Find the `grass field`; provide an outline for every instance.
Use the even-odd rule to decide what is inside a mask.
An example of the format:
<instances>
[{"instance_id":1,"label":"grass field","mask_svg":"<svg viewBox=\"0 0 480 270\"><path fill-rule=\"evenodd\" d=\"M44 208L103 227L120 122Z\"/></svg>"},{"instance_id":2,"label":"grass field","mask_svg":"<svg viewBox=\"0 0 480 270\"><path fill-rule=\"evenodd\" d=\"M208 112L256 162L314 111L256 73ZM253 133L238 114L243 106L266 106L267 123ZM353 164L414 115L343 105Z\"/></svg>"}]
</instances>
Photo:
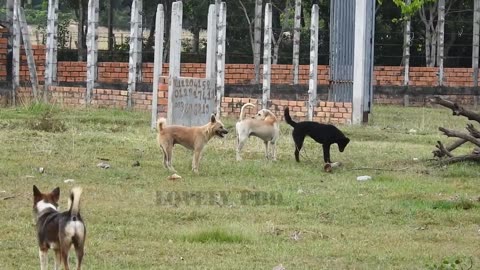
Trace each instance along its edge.
<instances>
[{"instance_id":1,"label":"grass field","mask_svg":"<svg viewBox=\"0 0 480 270\"><path fill-rule=\"evenodd\" d=\"M32 184L37 185L43 192L59 186L62 192L60 206L66 208L68 191L74 184L84 187L81 212L87 225L87 239L84 269L271 269L280 264L289 269L433 269L441 264L458 262L465 268L480 269L480 166L469 162L442 167L430 160L436 140L449 141L437 131L438 126L463 129L466 123L465 119L453 116L445 109L385 107L376 107L370 124L360 127L341 127L352 141L343 154L336 146L332 147L332 160L344 163L331 174L324 173L321 147L308 139L300 164L294 161L291 128L283 123L277 162L266 161L263 157L263 143L252 137L245 148L242 162L235 162L235 143L234 120L223 120L230 132L226 139L215 139L210 142L200 164L200 175L191 173L191 153L180 146L175 147L173 164L183 179L176 181L166 180L169 174L163 167L160 151L156 145L154 132L149 129L149 114L112 110L76 110L34 105L29 107L0 110L0 269L39 269L39 262L32 208ZM110 169L97 168L100 158L109 159ZM373 180L362 182L355 180L360 175L371 175ZM74 179L74 183L64 183L65 179ZM182 200L172 198L173 194L180 195ZM39 166L45 169L43 174L38 172ZM410 129L416 129L416 134L409 134ZM49 120L45 118L45 112L50 112ZM458 151L470 151L466 146ZM131 166L137 160L141 166ZM72 251L71 262L76 261Z\"/></svg>"}]
</instances>

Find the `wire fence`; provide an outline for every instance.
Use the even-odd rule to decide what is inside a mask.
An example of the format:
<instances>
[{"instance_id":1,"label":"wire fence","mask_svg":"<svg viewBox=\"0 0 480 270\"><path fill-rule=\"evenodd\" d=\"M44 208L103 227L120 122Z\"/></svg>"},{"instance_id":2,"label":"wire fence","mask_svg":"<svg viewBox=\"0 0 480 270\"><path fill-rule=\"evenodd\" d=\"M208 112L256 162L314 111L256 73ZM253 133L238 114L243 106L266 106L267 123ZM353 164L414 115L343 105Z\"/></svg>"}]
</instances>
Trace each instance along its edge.
<instances>
[{"instance_id":1,"label":"wire fence","mask_svg":"<svg viewBox=\"0 0 480 270\"><path fill-rule=\"evenodd\" d=\"M472 10L452 10L446 18L445 47L444 67L472 67L472 57L473 21L465 19L472 17ZM402 65L403 45L403 25L399 23L392 23L397 17L384 17L381 12L377 12L374 46L374 65L397 66ZM243 24L227 24L226 55L226 63L253 63L253 56L247 21L242 14L229 15L236 21L243 21ZM113 48L108 48L108 28L103 25L97 29L99 49L98 60L104 62L128 62L129 42L130 33L127 24L113 24ZM79 51L81 55L86 55L86 49L78 50L78 26L74 21L66 25L59 24L58 61L79 61ZM182 62L205 62L206 54L206 30L201 30L197 41L189 30L184 28L182 38ZM411 47L410 65L415 66L426 66L425 24L417 16L412 21ZM291 64L293 57L293 30L285 27L283 29L273 27L275 39L279 41L279 34L283 30L281 42L278 49L278 64ZM321 14L320 19L324 21L319 32L318 65L329 65L329 35L328 14ZM144 62L153 62L153 45L150 32L150 18L144 20L144 45L142 56ZM300 64L309 64L309 36L308 25L302 32L300 50ZM45 44L46 39L45 26L30 24L30 36L33 44ZM6 8L0 8L0 22L6 22ZM168 50L167 43L164 50ZM199 44L197 50L195 43ZM168 42L168 35L165 40Z\"/></svg>"}]
</instances>

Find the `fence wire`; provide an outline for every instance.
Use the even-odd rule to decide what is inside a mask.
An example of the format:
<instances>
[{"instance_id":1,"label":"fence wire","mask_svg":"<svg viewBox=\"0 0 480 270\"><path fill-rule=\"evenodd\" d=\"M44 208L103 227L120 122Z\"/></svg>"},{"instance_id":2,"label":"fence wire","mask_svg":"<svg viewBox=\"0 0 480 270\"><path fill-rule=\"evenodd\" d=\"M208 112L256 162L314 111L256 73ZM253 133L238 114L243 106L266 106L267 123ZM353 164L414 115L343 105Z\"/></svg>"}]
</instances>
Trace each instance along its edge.
<instances>
[{"instance_id":1,"label":"fence wire","mask_svg":"<svg viewBox=\"0 0 480 270\"><path fill-rule=\"evenodd\" d=\"M472 10L460 10L450 10L446 18L444 67L471 67L473 29ZM376 13L374 56L374 64L378 66L402 66L403 42L403 23L394 23L400 16L399 11L388 18L384 13L392 13L389 7L380 7ZM247 20L243 14L229 14L230 18L227 25L227 38L226 63L253 63L253 56ZM130 34L128 22L118 22L113 24L113 48L108 48L108 29L105 21L101 21L101 26L98 30L99 54L98 61L111 61L128 62L129 38ZM84 55L86 50L78 50L78 25L73 21L64 25L60 15L58 61L75 61L79 59L79 51ZM205 62L206 54L206 28L200 31L198 41L189 29L189 25L185 24L182 40L182 62ZM410 62L411 66L425 66L425 26L418 16L414 16L412 23L412 38ZM320 16L318 65L329 65L330 44L330 29L329 25L330 15L324 11ZM284 26L278 53L278 64L291 64L293 57L293 36L292 29ZM41 45L46 43L45 24L39 24L43 18L28 12L27 7L27 21L30 26L30 34L33 45ZM144 18L144 45L142 56L144 62L153 62L153 44L150 36L152 16ZM302 32L300 46L300 64L309 64L309 33L307 24ZM0 22L5 22L6 18L5 0L0 2ZM118 20L126 21L129 16L129 9L121 10ZM274 35L278 41L282 29L278 27L273 27ZM166 42L165 50L168 50L168 36L166 36ZM101 14L105 14L106 10L101 10ZM199 44L197 49L195 44Z\"/></svg>"}]
</instances>

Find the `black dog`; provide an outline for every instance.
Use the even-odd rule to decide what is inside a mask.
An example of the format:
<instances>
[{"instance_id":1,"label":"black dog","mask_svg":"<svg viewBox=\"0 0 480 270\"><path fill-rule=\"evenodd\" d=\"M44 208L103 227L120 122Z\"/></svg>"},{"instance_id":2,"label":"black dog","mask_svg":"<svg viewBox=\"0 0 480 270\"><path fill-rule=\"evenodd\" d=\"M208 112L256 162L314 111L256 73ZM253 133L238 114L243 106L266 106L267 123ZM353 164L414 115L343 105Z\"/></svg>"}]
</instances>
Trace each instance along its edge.
<instances>
[{"instance_id":1,"label":"black dog","mask_svg":"<svg viewBox=\"0 0 480 270\"><path fill-rule=\"evenodd\" d=\"M337 143L340 152L343 152L345 148L350 141L338 128L332 125L328 124L322 124L312 121L294 122L289 114L289 108L287 107L284 112L286 122L294 128L292 134L294 140L295 146L295 158L298 163L299 161L299 153L303 145L304 140L307 135L314 139L318 143L322 144L323 150L324 159L325 163L331 163L330 156L330 145Z\"/></svg>"}]
</instances>

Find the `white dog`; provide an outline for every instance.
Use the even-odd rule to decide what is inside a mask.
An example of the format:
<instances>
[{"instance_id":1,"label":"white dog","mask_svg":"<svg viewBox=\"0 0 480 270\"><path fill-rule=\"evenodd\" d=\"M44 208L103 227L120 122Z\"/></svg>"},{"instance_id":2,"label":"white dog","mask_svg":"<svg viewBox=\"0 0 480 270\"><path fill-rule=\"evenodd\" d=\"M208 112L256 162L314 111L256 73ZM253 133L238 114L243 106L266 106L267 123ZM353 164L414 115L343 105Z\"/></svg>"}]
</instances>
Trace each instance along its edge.
<instances>
[{"instance_id":1,"label":"white dog","mask_svg":"<svg viewBox=\"0 0 480 270\"><path fill-rule=\"evenodd\" d=\"M239 122L236 123L237 143L236 157L238 162L241 158L240 153L243 147L247 140L250 136L254 136L259 138L263 140L265 144L265 156L268 160L270 158L269 151L269 144L273 145L272 146L272 154L273 160L276 160L276 148L275 144L279 137L280 132L279 129L279 124L275 115L271 111L267 109L263 109L259 111L256 115L256 119L244 119L244 109L247 107L255 107L255 104L247 103L242 106L240 113Z\"/></svg>"}]
</instances>

